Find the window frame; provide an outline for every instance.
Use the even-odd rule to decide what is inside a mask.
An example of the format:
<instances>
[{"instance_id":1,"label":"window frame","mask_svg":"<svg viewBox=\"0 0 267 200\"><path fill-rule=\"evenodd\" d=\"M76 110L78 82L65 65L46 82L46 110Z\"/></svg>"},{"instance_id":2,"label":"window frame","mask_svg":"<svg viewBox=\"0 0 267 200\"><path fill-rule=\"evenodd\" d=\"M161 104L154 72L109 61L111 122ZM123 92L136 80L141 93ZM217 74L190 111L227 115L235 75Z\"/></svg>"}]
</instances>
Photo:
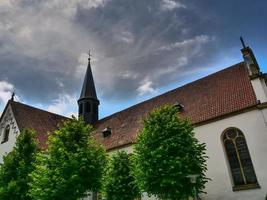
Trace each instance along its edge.
<instances>
[{"instance_id":1,"label":"window frame","mask_svg":"<svg viewBox=\"0 0 267 200\"><path fill-rule=\"evenodd\" d=\"M225 155L227 161L228 168L230 172L230 176L232 184L232 187L233 191L238 191L243 190L260 188L260 186L258 182L257 177L251 157L247 143L246 138L243 132L239 129L235 127L229 127L223 131L221 135L221 139ZM242 159L240 157L240 153L236 144L236 141L233 141L236 140L239 136L240 138L239 133L244 140L244 144L246 148L246 150L248 155L247 155L250 160L251 164L251 169L253 172L255 176L255 183L245 183L247 182L247 178L244 172L244 167L242 163ZM237 185L234 179L234 178L230 162L230 158L229 158L225 142L226 140L232 140L233 144L234 144L235 151L238 161L244 183L245 184L239 185ZM228 135L228 137L229 138L225 139L225 135L230 131L228 130L235 130L236 134L235 138L233 139L231 139Z\"/></svg>"},{"instance_id":2,"label":"window frame","mask_svg":"<svg viewBox=\"0 0 267 200\"><path fill-rule=\"evenodd\" d=\"M9 140L10 130L10 125L9 124L7 125L6 126L3 133L1 144L5 143Z\"/></svg>"}]
</instances>

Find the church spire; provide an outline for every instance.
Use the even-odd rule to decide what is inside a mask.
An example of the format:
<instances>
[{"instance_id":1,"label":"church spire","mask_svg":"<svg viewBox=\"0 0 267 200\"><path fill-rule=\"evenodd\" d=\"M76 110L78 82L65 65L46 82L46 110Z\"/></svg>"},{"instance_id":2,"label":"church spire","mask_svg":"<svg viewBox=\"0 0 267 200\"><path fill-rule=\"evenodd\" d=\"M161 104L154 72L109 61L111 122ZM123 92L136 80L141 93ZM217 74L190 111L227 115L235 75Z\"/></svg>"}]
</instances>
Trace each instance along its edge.
<instances>
[{"instance_id":1,"label":"church spire","mask_svg":"<svg viewBox=\"0 0 267 200\"><path fill-rule=\"evenodd\" d=\"M97 97L93 76L91 68L91 55L89 51L89 53L88 64L83 84L80 97L78 101L79 109L79 117L83 117L84 121L88 124L94 125L98 120L98 111L99 101Z\"/></svg>"},{"instance_id":2,"label":"church spire","mask_svg":"<svg viewBox=\"0 0 267 200\"><path fill-rule=\"evenodd\" d=\"M87 70L85 76L81 93L80 98L80 99L87 98L93 98L97 99L97 97L94 83L91 67L91 55L89 51L89 54Z\"/></svg>"},{"instance_id":3,"label":"church spire","mask_svg":"<svg viewBox=\"0 0 267 200\"><path fill-rule=\"evenodd\" d=\"M244 61L249 71L249 73L251 77L252 78L256 77L260 75L260 69L256 59L252 50L250 47L246 46L244 41L242 37L240 37L241 43L243 47L241 50L241 51L243 55Z\"/></svg>"}]
</instances>

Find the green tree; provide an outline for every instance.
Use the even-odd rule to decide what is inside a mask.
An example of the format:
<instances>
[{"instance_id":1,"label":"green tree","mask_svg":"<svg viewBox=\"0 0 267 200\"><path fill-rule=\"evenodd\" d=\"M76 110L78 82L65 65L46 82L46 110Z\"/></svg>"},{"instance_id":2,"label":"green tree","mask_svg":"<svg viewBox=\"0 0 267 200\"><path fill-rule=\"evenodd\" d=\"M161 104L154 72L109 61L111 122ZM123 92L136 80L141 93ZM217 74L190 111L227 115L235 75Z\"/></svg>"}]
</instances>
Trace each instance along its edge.
<instances>
[{"instance_id":1,"label":"green tree","mask_svg":"<svg viewBox=\"0 0 267 200\"><path fill-rule=\"evenodd\" d=\"M29 188L28 184L30 180L29 174L33 171L34 168L33 163L35 162L37 151L37 146L36 142L34 138L35 132L32 130L23 130L17 138L15 146L11 152L4 156L3 160L4 162L0 166L0 200L30 200L31 198L27 195Z\"/></svg>"},{"instance_id":2,"label":"green tree","mask_svg":"<svg viewBox=\"0 0 267 200\"><path fill-rule=\"evenodd\" d=\"M204 186L208 180L205 176L206 166L205 144L200 144L194 136L193 129L188 120L179 118L176 108L172 106L164 106L151 112L143 122L143 127L139 134L137 141L134 147L134 175L137 183L142 192L146 192L150 195L155 195L159 198L169 200L186 199L190 196L193 196L194 186L187 177L187 175L194 174L200 174L195 186L198 193L203 192Z\"/></svg>"},{"instance_id":3,"label":"green tree","mask_svg":"<svg viewBox=\"0 0 267 200\"><path fill-rule=\"evenodd\" d=\"M130 155L129 155L124 151L119 151L111 157L111 158L108 165L106 174L104 178L104 185L103 189L104 191L104 195L106 198L106 200L134 200L135 198L141 196L138 194L140 194L138 189L134 182L134 179L131 173L131 168Z\"/></svg>"},{"instance_id":4,"label":"green tree","mask_svg":"<svg viewBox=\"0 0 267 200\"><path fill-rule=\"evenodd\" d=\"M36 200L75 200L87 196L89 191L99 191L101 184L101 180L106 161L106 156L103 147L96 143L92 136L93 127L85 124L83 120L72 119L65 121L62 127L50 134L48 142L48 148L45 153L39 154L37 162L35 166L36 168L31 175L33 181L30 184L30 196Z\"/></svg>"}]
</instances>

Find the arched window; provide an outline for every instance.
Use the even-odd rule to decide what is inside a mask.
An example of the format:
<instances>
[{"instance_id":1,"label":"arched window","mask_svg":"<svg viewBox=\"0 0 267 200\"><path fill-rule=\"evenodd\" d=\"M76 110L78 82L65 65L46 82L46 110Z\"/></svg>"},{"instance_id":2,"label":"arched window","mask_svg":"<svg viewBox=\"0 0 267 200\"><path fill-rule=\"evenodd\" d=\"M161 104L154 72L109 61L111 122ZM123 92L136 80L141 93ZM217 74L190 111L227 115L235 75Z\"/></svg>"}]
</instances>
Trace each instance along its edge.
<instances>
[{"instance_id":1,"label":"arched window","mask_svg":"<svg viewBox=\"0 0 267 200\"><path fill-rule=\"evenodd\" d=\"M4 131L4 134L2 139L2 143L3 143L7 142L9 138L10 126L11 125L7 125Z\"/></svg>"},{"instance_id":2,"label":"arched window","mask_svg":"<svg viewBox=\"0 0 267 200\"><path fill-rule=\"evenodd\" d=\"M257 188L259 187L256 176L253 166L244 134L238 129L236 128L230 128L226 130L225 130L223 134L223 142L226 154L227 154L228 161L231 172L233 182L234 186L233 189L234 191L246 189Z\"/></svg>"}]
</instances>

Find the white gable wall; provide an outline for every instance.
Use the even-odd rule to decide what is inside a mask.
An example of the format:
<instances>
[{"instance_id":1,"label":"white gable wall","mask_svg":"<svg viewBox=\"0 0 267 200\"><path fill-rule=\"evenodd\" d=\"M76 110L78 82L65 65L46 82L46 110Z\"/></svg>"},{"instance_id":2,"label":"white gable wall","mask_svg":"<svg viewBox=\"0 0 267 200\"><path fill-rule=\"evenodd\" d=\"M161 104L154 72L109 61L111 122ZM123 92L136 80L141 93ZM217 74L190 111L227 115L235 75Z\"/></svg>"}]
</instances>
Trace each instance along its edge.
<instances>
[{"instance_id":1,"label":"white gable wall","mask_svg":"<svg viewBox=\"0 0 267 200\"><path fill-rule=\"evenodd\" d=\"M4 117L3 115L1 122L0 121L0 163L4 162L3 161L3 155L10 152L13 148L15 145L17 135L20 133L18 126L13 113L10 105L8 105L8 106L5 113L3 113ZM4 133L5 129L7 125L10 125L10 129L9 138L7 142L3 143L1 143L3 141Z\"/></svg>"}]
</instances>

